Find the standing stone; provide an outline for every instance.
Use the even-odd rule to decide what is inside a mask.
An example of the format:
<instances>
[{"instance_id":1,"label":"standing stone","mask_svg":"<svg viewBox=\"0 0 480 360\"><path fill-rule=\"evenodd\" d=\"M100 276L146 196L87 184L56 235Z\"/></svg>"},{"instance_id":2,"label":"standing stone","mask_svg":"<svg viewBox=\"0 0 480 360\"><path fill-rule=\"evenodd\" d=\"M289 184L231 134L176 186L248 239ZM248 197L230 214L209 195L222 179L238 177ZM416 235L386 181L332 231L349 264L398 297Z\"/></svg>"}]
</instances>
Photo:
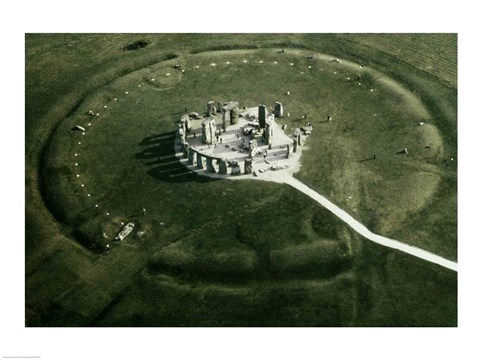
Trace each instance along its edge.
<instances>
[{"instance_id":1,"label":"standing stone","mask_svg":"<svg viewBox=\"0 0 480 360\"><path fill-rule=\"evenodd\" d=\"M266 124L266 111L267 113L266 106L261 104L260 104L258 108L258 116L260 127L261 129L265 128Z\"/></svg>"},{"instance_id":2,"label":"standing stone","mask_svg":"<svg viewBox=\"0 0 480 360\"><path fill-rule=\"evenodd\" d=\"M207 104L207 116L217 115L217 109L214 101L209 101Z\"/></svg>"},{"instance_id":3,"label":"standing stone","mask_svg":"<svg viewBox=\"0 0 480 360\"><path fill-rule=\"evenodd\" d=\"M277 117L283 117L283 105L279 102L275 102L274 113L276 118Z\"/></svg>"},{"instance_id":4,"label":"standing stone","mask_svg":"<svg viewBox=\"0 0 480 360\"><path fill-rule=\"evenodd\" d=\"M216 132L216 128L215 119L211 118L206 118L202 123L202 142L209 145L213 144L215 137Z\"/></svg>"},{"instance_id":5,"label":"standing stone","mask_svg":"<svg viewBox=\"0 0 480 360\"><path fill-rule=\"evenodd\" d=\"M296 138L294 138L293 143L293 152L296 153L297 151L297 142Z\"/></svg>"},{"instance_id":6,"label":"standing stone","mask_svg":"<svg viewBox=\"0 0 480 360\"><path fill-rule=\"evenodd\" d=\"M230 124L233 125L237 123L238 121L238 114L239 116L238 108L233 108L235 109L230 110Z\"/></svg>"},{"instance_id":7,"label":"standing stone","mask_svg":"<svg viewBox=\"0 0 480 360\"><path fill-rule=\"evenodd\" d=\"M301 146L302 144L302 139L301 134L298 134L297 136L297 140L298 146Z\"/></svg>"},{"instance_id":8,"label":"standing stone","mask_svg":"<svg viewBox=\"0 0 480 360\"><path fill-rule=\"evenodd\" d=\"M265 137L264 139L267 145L269 145L272 143L273 137L273 128L274 118L273 116L269 116L268 120L266 123L266 127L264 133Z\"/></svg>"},{"instance_id":9,"label":"standing stone","mask_svg":"<svg viewBox=\"0 0 480 360\"><path fill-rule=\"evenodd\" d=\"M245 174L251 174L252 172L252 164L253 160L251 158L249 159L245 159L244 170Z\"/></svg>"},{"instance_id":10,"label":"standing stone","mask_svg":"<svg viewBox=\"0 0 480 360\"><path fill-rule=\"evenodd\" d=\"M288 159L290 156L290 146L288 143L287 145L286 158Z\"/></svg>"},{"instance_id":11,"label":"standing stone","mask_svg":"<svg viewBox=\"0 0 480 360\"><path fill-rule=\"evenodd\" d=\"M186 142L185 141L185 132L182 126L181 125L180 123L179 126L177 134L180 141L180 143Z\"/></svg>"},{"instance_id":12,"label":"standing stone","mask_svg":"<svg viewBox=\"0 0 480 360\"><path fill-rule=\"evenodd\" d=\"M227 111L222 108L222 128L225 133L226 130L227 115ZM229 111L228 114L230 115Z\"/></svg>"},{"instance_id":13,"label":"standing stone","mask_svg":"<svg viewBox=\"0 0 480 360\"><path fill-rule=\"evenodd\" d=\"M219 161L219 173L222 174L227 174L227 163L226 159L222 159L220 160Z\"/></svg>"},{"instance_id":14,"label":"standing stone","mask_svg":"<svg viewBox=\"0 0 480 360\"><path fill-rule=\"evenodd\" d=\"M231 175L237 176L235 175L241 175L241 171L240 166L237 161L233 161L231 167Z\"/></svg>"},{"instance_id":15,"label":"standing stone","mask_svg":"<svg viewBox=\"0 0 480 360\"><path fill-rule=\"evenodd\" d=\"M203 161L202 154L197 152L197 168L202 169L203 169L204 165L203 167Z\"/></svg>"},{"instance_id":16,"label":"standing stone","mask_svg":"<svg viewBox=\"0 0 480 360\"><path fill-rule=\"evenodd\" d=\"M195 154L196 152L192 149L190 147L188 154L188 165L194 165L195 163Z\"/></svg>"},{"instance_id":17,"label":"standing stone","mask_svg":"<svg viewBox=\"0 0 480 360\"><path fill-rule=\"evenodd\" d=\"M210 173L216 173L216 171L213 165L213 158L209 157L206 157L206 165L207 169L206 171Z\"/></svg>"}]
</instances>

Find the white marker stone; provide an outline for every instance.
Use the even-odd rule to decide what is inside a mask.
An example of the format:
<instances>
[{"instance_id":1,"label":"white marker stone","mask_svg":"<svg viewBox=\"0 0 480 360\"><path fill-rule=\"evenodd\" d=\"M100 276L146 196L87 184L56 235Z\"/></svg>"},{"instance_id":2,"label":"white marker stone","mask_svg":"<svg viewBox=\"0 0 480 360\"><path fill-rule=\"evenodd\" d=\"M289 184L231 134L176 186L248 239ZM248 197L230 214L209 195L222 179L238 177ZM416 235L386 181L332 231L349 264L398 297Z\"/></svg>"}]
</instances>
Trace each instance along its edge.
<instances>
[{"instance_id":1,"label":"white marker stone","mask_svg":"<svg viewBox=\"0 0 480 360\"><path fill-rule=\"evenodd\" d=\"M126 91L125 93L127 96L128 92L128 91Z\"/></svg>"},{"instance_id":2,"label":"white marker stone","mask_svg":"<svg viewBox=\"0 0 480 360\"><path fill-rule=\"evenodd\" d=\"M170 76L170 73L167 73L164 75L169 76Z\"/></svg>"},{"instance_id":3,"label":"white marker stone","mask_svg":"<svg viewBox=\"0 0 480 360\"><path fill-rule=\"evenodd\" d=\"M310 69L313 67L309 66L307 67Z\"/></svg>"},{"instance_id":4,"label":"white marker stone","mask_svg":"<svg viewBox=\"0 0 480 360\"><path fill-rule=\"evenodd\" d=\"M230 64L229 60L228 62L227 60L226 64Z\"/></svg>"},{"instance_id":5,"label":"white marker stone","mask_svg":"<svg viewBox=\"0 0 480 360\"><path fill-rule=\"evenodd\" d=\"M75 166L78 166L78 163L75 163Z\"/></svg>"},{"instance_id":6,"label":"white marker stone","mask_svg":"<svg viewBox=\"0 0 480 360\"><path fill-rule=\"evenodd\" d=\"M374 90L375 89L370 89L370 92L373 92Z\"/></svg>"},{"instance_id":7,"label":"white marker stone","mask_svg":"<svg viewBox=\"0 0 480 360\"><path fill-rule=\"evenodd\" d=\"M91 126L91 123L88 123L88 126Z\"/></svg>"},{"instance_id":8,"label":"white marker stone","mask_svg":"<svg viewBox=\"0 0 480 360\"><path fill-rule=\"evenodd\" d=\"M95 204L95 207L98 208L100 206L97 204Z\"/></svg>"},{"instance_id":9,"label":"white marker stone","mask_svg":"<svg viewBox=\"0 0 480 360\"><path fill-rule=\"evenodd\" d=\"M92 194L87 194L88 197L92 196L90 195Z\"/></svg>"},{"instance_id":10,"label":"white marker stone","mask_svg":"<svg viewBox=\"0 0 480 360\"><path fill-rule=\"evenodd\" d=\"M114 97L114 101L117 101L119 99L115 98Z\"/></svg>"},{"instance_id":11,"label":"white marker stone","mask_svg":"<svg viewBox=\"0 0 480 360\"><path fill-rule=\"evenodd\" d=\"M153 77L151 80L152 82L156 80L154 79Z\"/></svg>"},{"instance_id":12,"label":"white marker stone","mask_svg":"<svg viewBox=\"0 0 480 360\"><path fill-rule=\"evenodd\" d=\"M243 60L243 63L247 63L248 61L247 60Z\"/></svg>"},{"instance_id":13,"label":"white marker stone","mask_svg":"<svg viewBox=\"0 0 480 360\"><path fill-rule=\"evenodd\" d=\"M97 113L96 112L96 116L99 116L101 114Z\"/></svg>"},{"instance_id":14,"label":"white marker stone","mask_svg":"<svg viewBox=\"0 0 480 360\"><path fill-rule=\"evenodd\" d=\"M76 177L80 177L80 175L78 174L76 174Z\"/></svg>"},{"instance_id":15,"label":"white marker stone","mask_svg":"<svg viewBox=\"0 0 480 360\"><path fill-rule=\"evenodd\" d=\"M81 145L81 142L78 142L79 145Z\"/></svg>"},{"instance_id":16,"label":"white marker stone","mask_svg":"<svg viewBox=\"0 0 480 360\"><path fill-rule=\"evenodd\" d=\"M295 63L290 63L290 66L293 66L294 64Z\"/></svg>"},{"instance_id":17,"label":"white marker stone","mask_svg":"<svg viewBox=\"0 0 480 360\"><path fill-rule=\"evenodd\" d=\"M86 185L82 184L81 183L81 187L84 187Z\"/></svg>"},{"instance_id":18,"label":"white marker stone","mask_svg":"<svg viewBox=\"0 0 480 360\"><path fill-rule=\"evenodd\" d=\"M106 105L104 105L105 110L108 106Z\"/></svg>"},{"instance_id":19,"label":"white marker stone","mask_svg":"<svg viewBox=\"0 0 480 360\"><path fill-rule=\"evenodd\" d=\"M141 87L143 85L139 84L138 87Z\"/></svg>"},{"instance_id":20,"label":"white marker stone","mask_svg":"<svg viewBox=\"0 0 480 360\"><path fill-rule=\"evenodd\" d=\"M278 64L278 62L276 61L272 62L275 64Z\"/></svg>"},{"instance_id":21,"label":"white marker stone","mask_svg":"<svg viewBox=\"0 0 480 360\"><path fill-rule=\"evenodd\" d=\"M107 212L106 215L109 216L111 214Z\"/></svg>"},{"instance_id":22,"label":"white marker stone","mask_svg":"<svg viewBox=\"0 0 480 360\"><path fill-rule=\"evenodd\" d=\"M260 60L259 63L263 63L263 60Z\"/></svg>"},{"instance_id":23,"label":"white marker stone","mask_svg":"<svg viewBox=\"0 0 480 360\"><path fill-rule=\"evenodd\" d=\"M75 152L74 156L78 156L77 152L76 154Z\"/></svg>"}]
</instances>

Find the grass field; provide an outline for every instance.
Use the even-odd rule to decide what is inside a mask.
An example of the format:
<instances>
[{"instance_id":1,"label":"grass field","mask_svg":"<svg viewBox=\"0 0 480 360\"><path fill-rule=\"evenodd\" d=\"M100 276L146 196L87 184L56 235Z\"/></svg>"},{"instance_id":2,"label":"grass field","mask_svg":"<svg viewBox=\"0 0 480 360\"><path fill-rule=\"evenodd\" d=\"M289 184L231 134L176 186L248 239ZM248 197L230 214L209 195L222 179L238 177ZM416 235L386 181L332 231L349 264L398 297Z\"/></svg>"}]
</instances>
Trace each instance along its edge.
<instances>
[{"instance_id":1,"label":"grass field","mask_svg":"<svg viewBox=\"0 0 480 360\"><path fill-rule=\"evenodd\" d=\"M428 51L431 40L457 48L455 35L417 36L415 50L407 46L412 38L399 35L200 35L27 35L26 57L26 195L27 206L26 319L29 326L250 326L452 326L456 324L456 275L366 242L323 208L286 186L254 182L211 181L196 175L183 175L173 157L173 130L185 107L202 113L208 100L237 100L244 106L282 101L292 116L282 120L290 131L304 124L301 115L307 113L315 129L304 150L299 178L365 223L372 230L456 260L456 92L455 87L456 59L453 55L437 66L434 49ZM135 221L135 233L120 245L110 241L126 221ZM150 45L132 52L122 48L144 38ZM86 135L70 130L77 124L87 128ZM409 147L409 156L395 154L402 147ZM90 108L100 113L97 118L84 115ZM330 61L335 56L346 60L340 64ZM308 60L307 54L328 53ZM54 282L46 280L54 273L59 275ZM108 254L103 252L107 243L112 247ZM180 63L185 73L172 67ZM333 115L333 122L325 122L327 115ZM375 154L375 161L365 160Z\"/></svg>"}]
</instances>

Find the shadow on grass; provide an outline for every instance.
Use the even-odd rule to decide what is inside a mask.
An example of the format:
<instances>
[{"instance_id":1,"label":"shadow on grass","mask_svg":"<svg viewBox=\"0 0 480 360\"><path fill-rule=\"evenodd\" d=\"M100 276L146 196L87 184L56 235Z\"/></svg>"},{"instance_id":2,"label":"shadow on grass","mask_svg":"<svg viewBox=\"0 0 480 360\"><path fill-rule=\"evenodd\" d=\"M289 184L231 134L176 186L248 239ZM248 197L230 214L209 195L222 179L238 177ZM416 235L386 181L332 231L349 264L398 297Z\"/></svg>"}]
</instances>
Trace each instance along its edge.
<instances>
[{"instance_id":1,"label":"shadow on grass","mask_svg":"<svg viewBox=\"0 0 480 360\"><path fill-rule=\"evenodd\" d=\"M181 164L180 159L176 157L174 149L175 131L149 136L143 139L138 145L143 149L135 154L135 158L143 163L147 169L147 174L158 180L165 182L172 183L192 182L203 183L220 180L200 175Z\"/></svg>"}]
</instances>

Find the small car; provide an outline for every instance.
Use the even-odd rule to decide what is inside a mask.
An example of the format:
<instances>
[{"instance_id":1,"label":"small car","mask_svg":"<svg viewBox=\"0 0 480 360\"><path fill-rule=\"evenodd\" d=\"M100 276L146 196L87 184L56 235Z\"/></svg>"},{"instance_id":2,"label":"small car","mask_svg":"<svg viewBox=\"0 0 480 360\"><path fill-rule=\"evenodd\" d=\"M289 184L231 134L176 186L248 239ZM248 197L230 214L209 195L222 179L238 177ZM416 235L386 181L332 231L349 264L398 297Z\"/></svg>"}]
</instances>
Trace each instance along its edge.
<instances>
[{"instance_id":1,"label":"small car","mask_svg":"<svg viewBox=\"0 0 480 360\"><path fill-rule=\"evenodd\" d=\"M115 240L119 241L123 241L132 231L135 225L133 223L129 223L124 226L124 227L118 234L115 238Z\"/></svg>"}]
</instances>

